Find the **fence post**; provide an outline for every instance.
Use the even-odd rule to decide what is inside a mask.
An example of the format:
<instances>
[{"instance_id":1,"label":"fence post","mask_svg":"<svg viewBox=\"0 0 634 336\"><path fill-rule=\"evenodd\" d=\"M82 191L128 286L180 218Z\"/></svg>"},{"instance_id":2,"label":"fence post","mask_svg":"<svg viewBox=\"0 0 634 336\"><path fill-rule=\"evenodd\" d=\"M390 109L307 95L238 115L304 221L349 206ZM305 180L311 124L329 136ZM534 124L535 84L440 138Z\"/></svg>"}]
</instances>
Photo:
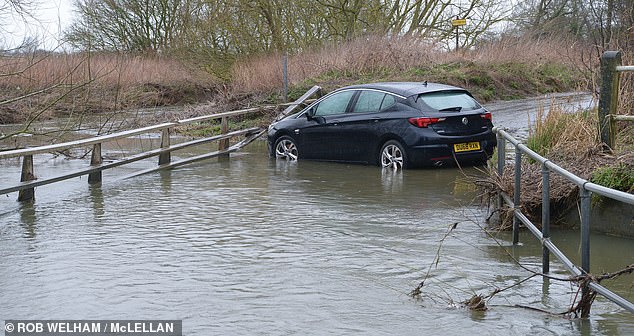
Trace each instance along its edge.
<instances>
[{"instance_id":1,"label":"fence post","mask_svg":"<svg viewBox=\"0 0 634 336\"><path fill-rule=\"evenodd\" d=\"M102 143L97 143L93 145L90 166L100 165L103 161L102 156ZM99 172L90 173L88 177L88 183L91 184L102 183L102 171L97 171Z\"/></svg>"},{"instance_id":2,"label":"fence post","mask_svg":"<svg viewBox=\"0 0 634 336\"><path fill-rule=\"evenodd\" d=\"M162 130L161 139L161 143L160 148L162 149L169 148L170 146L170 128L166 128ZM159 154L159 159L158 164L160 165L169 164L171 161L171 152L166 152Z\"/></svg>"},{"instance_id":3,"label":"fence post","mask_svg":"<svg viewBox=\"0 0 634 336\"><path fill-rule=\"evenodd\" d=\"M506 156L505 152L506 146L506 141L504 137L501 133L497 132L496 137L497 135L497 174L501 180L504 173L505 162ZM502 192L503 191L499 190L497 200L497 207L500 212L504 204L504 200L502 196ZM502 217L499 218L502 220Z\"/></svg>"},{"instance_id":4,"label":"fence post","mask_svg":"<svg viewBox=\"0 0 634 336\"><path fill-rule=\"evenodd\" d=\"M36 179L34 174L33 163L33 157L34 156L30 155L23 156L23 161L21 175L21 182L31 181ZM20 190L18 194L18 201L33 201L35 197L34 188L30 188L28 189Z\"/></svg>"},{"instance_id":5,"label":"fence post","mask_svg":"<svg viewBox=\"0 0 634 336\"><path fill-rule=\"evenodd\" d=\"M286 51L283 56L283 98L285 103L289 102L288 101L288 54Z\"/></svg>"},{"instance_id":6,"label":"fence post","mask_svg":"<svg viewBox=\"0 0 634 336\"><path fill-rule=\"evenodd\" d=\"M500 177L503 175L505 163L506 156L505 152L506 142L504 137L499 133L497 133L497 170L498 174Z\"/></svg>"},{"instance_id":7,"label":"fence post","mask_svg":"<svg viewBox=\"0 0 634 336\"><path fill-rule=\"evenodd\" d=\"M228 118L226 117L222 117L221 122L221 134L227 134L229 129L228 124ZM218 150L221 151L225 150L229 148L229 139L221 139L223 140L219 140L219 145ZM222 156L228 157L230 155L227 153Z\"/></svg>"},{"instance_id":8,"label":"fence post","mask_svg":"<svg viewBox=\"0 0 634 336\"><path fill-rule=\"evenodd\" d=\"M550 184L549 178L550 172L546 165L546 161L542 166L542 235L545 240L550 238ZM549 263L550 251L544 244L542 247L543 256L542 261L542 272L545 274L549 273Z\"/></svg>"},{"instance_id":9,"label":"fence post","mask_svg":"<svg viewBox=\"0 0 634 336\"><path fill-rule=\"evenodd\" d=\"M617 66L621 65L621 55L620 51L605 51L601 58L601 87L600 91L598 113L600 138L606 148L604 149L612 149L614 146L616 132L614 120L610 116L615 115L618 103L619 83L619 74L616 70Z\"/></svg>"},{"instance_id":10,"label":"fence post","mask_svg":"<svg viewBox=\"0 0 634 336\"><path fill-rule=\"evenodd\" d=\"M591 192L582 187L580 198L581 200L581 267L586 273L590 273L590 222L591 200Z\"/></svg>"},{"instance_id":11,"label":"fence post","mask_svg":"<svg viewBox=\"0 0 634 336\"><path fill-rule=\"evenodd\" d=\"M521 165L522 153L518 145L515 148L515 168L514 201L514 205L513 228L513 243L514 245L518 244L519 240L519 220L515 212L519 210L521 201L520 195L521 187Z\"/></svg>"}]
</instances>

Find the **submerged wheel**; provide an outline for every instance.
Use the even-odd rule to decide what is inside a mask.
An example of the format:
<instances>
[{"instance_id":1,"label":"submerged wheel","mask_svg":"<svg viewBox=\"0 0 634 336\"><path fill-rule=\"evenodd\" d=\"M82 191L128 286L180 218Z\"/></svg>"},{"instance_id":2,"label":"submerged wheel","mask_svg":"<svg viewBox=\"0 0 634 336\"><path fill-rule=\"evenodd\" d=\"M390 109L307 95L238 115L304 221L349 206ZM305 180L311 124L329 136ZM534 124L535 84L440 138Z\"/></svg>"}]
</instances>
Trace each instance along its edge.
<instances>
[{"instance_id":1,"label":"submerged wheel","mask_svg":"<svg viewBox=\"0 0 634 336\"><path fill-rule=\"evenodd\" d=\"M294 141L291 137L287 136L282 136L276 140L274 148L275 148L275 157L278 159L285 159L289 161L294 161L298 160L299 156L298 149Z\"/></svg>"},{"instance_id":2,"label":"submerged wheel","mask_svg":"<svg viewBox=\"0 0 634 336\"><path fill-rule=\"evenodd\" d=\"M390 140L385 143L382 147L380 153L379 162L382 168L391 168L395 170L405 169L407 166L407 157L402 145L398 141L394 140Z\"/></svg>"}]
</instances>

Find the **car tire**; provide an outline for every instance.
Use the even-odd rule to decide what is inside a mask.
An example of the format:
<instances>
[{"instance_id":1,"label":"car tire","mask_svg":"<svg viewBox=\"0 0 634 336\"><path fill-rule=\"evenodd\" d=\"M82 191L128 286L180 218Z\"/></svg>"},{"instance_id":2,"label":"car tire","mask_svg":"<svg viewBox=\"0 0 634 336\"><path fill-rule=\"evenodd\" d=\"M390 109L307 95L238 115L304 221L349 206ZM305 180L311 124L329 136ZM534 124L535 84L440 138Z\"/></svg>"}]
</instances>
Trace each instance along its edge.
<instances>
[{"instance_id":1,"label":"car tire","mask_svg":"<svg viewBox=\"0 0 634 336\"><path fill-rule=\"evenodd\" d=\"M289 136L281 136L275 141L274 150L273 156L277 159L285 159L288 161L297 161L299 158L299 151L297 146L294 140Z\"/></svg>"},{"instance_id":2,"label":"car tire","mask_svg":"<svg viewBox=\"0 0 634 336\"><path fill-rule=\"evenodd\" d=\"M378 162L379 166L383 168L390 168L395 170L406 169L408 164L407 159L407 155L401 143L395 140L389 140L383 144L379 153Z\"/></svg>"}]
</instances>

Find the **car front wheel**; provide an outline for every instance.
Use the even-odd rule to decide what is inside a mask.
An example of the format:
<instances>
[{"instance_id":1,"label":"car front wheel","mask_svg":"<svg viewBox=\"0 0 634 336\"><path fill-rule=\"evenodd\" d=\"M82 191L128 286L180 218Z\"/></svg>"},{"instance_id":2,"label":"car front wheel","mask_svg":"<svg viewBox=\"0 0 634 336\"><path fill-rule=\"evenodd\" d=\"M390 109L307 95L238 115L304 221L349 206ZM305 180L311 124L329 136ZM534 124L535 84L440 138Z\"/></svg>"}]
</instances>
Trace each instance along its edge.
<instances>
[{"instance_id":1,"label":"car front wheel","mask_svg":"<svg viewBox=\"0 0 634 336\"><path fill-rule=\"evenodd\" d=\"M289 161L294 161L298 160L299 156L298 149L294 141L291 137L287 136L283 136L276 140L275 145L275 157L278 159L285 159Z\"/></svg>"},{"instance_id":2,"label":"car front wheel","mask_svg":"<svg viewBox=\"0 0 634 336\"><path fill-rule=\"evenodd\" d=\"M407 167L407 156L402 145L398 141L394 140L390 140L385 143L382 147L380 153L379 161L382 168L391 168L395 170L404 169Z\"/></svg>"}]
</instances>

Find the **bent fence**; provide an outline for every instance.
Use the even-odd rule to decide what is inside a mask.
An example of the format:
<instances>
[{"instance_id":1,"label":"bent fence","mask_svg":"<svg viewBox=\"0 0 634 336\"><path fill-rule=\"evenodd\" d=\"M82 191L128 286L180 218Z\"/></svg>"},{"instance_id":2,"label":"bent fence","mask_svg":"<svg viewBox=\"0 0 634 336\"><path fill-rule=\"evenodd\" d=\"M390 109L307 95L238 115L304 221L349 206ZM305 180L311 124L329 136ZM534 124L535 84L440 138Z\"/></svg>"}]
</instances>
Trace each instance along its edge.
<instances>
[{"instance_id":1,"label":"bent fence","mask_svg":"<svg viewBox=\"0 0 634 336\"><path fill-rule=\"evenodd\" d=\"M621 51L605 51L601 58L601 74L602 80L599 101L599 107L598 112L601 141L609 148L614 148L616 133L616 121L634 121L634 116L628 115L617 115L618 100L620 85L620 73L627 71L634 71L634 66L625 66L621 65Z\"/></svg>"},{"instance_id":2,"label":"bent fence","mask_svg":"<svg viewBox=\"0 0 634 336\"><path fill-rule=\"evenodd\" d=\"M549 272L550 258L551 253L561 261L564 267L576 277L582 277L590 274L590 231L591 197L592 193L634 206L634 195L604 187L585 180L560 167L533 151L503 130L496 127L493 131L497 133L498 162L497 173L502 176L505 164L505 149L507 141L515 147L515 166L514 195L510 196L500 191L502 200L513 210L513 244L518 244L520 223L524 225L541 243L543 247L542 269L544 274ZM575 184L580 189L581 217L581 226L580 230L581 242L581 267L574 264L550 239L550 172L558 174ZM542 227L541 231L523 214L520 205L521 177L521 166L523 154L542 165ZM621 297L597 283L594 278L590 277L588 287L630 312L634 313L634 304Z\"/></svg>"},{"instance_id":3,"label":"bent fence","mask_svg":"<svg viewBox=\"0 0 634 336\"><path fill-rule=\"evenodd\" d=\"M88 183L93 184L102 182L102 171L152 157L158 156L158 166L154 168L137 172L131 176L135 176L158 170L171 168L231 153L240 149L264 134L266 130L256 127L229 132L229 117L256 113L268 110L275 110L278 106L265 106L202 116L171 122L100 136L69 142L37 147L4 151L0 151L0 159L6 159L18 157L22 157L22 168L20 182L13 186L0 189L0 195L18 191L18 201L32 201L36 195L33 188L81 176L88 175ZM34 155L49 153L75 148L92 146L91 158L89 167L80 170L49 178L37 179L35 175L33 160ZM160 143L160 148L147 151L116 161L105 163L102 157L102 144L113 141L139 135L161 132ZM221 134L172 145L170 143L170 135L176 127L190 124L221 119ZM218 150L173 162L171 160L171 152L206 143L218 141ZM314 86L284 110L280 115L287 115L313 95L319 95L321 91L320 86ZM230 139L239 136L245 136L242 140L230 146Z\"/></svg>"}]
</instances>

